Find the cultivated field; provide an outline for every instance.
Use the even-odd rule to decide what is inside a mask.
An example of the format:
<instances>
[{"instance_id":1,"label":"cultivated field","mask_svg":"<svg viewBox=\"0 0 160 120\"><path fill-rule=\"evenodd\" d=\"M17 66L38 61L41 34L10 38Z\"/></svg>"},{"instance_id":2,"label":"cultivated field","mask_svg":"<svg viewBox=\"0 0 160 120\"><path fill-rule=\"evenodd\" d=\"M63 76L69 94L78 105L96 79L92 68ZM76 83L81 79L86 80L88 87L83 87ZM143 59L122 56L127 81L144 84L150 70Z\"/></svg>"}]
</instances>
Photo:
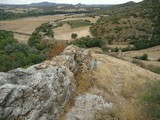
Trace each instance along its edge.
<instances>
[{"instance_id":1,"label":"cultivated field","mask_svg":"<svg viewBox=\"0 0 160 120\"><path fill-rule=\"evenodd\" d=\"M43 23L51 21L55 21L56 20L65 18L65 16L55 15L53 16L49 16L33 17L20 19L16 20L4 21L0 21L0 29L2 30L6 30L19 32L23 33L32 34L32 33L35 29L35 28L39 26Z\"/></svg>"},{"instance_id":2,"label":"cultivated field","mask_svg":"<svg viewBox=\"0 0 160 120\"><path fill-rule=\"evenodd\" d=\"M31 35L34 30L43 23L51 21L60 20L58 19L63 19L67 16L55 15L53 16L49 16L33 17L20 19L14 20L0 21L0 30L6 30L16 32L27 34L30 34ZM27 40L28 42L28 36L24 35L18 35L18 38L16 33L15 36L21 43L23 39L25 43Z\"/></svg>"},{"instance_id":3,"label":"cultivated field","mask_svg":"<svg viewBox=\"0 0 160 120\"><path fill-rule=\"evenodd\" d=\"M94 23L98 20L99 17L97 16L94 18L88 17L84 17L84 15L73 15L69 16L59 15L54 15L52 16L48 16L32 17L20 19L14 20L0 21L0 30L4 30L16 32L14 35L17 40L22 43L27 43L28 41L29 36L28 35L30 35L34 32L35 28L36 28L42 24L50 21L54 21L58 20L63 21L82 20L88 20ZM80 37L81 37L89 35L91 36L89 28L90 26L75 28L77 29L71 29L71 28L68 24L64 24L62 27L54 29L55 35L55 39L60 40L70 40L71 38L71 34L73 33L77 33L79 38ZM25 35L26 33L27 35Z\"/></svg>"},{"instance_id":4,"label":"cultivated field","mask_svg":"<svg viewBox=\"0 0 160 120\"><path fill-rule=\"evenodd\" d=\"M14 33L14 37L19 41L19 43L27 44L28 42L28 40L30 36L20 34Z\"/></svg>"},{"instance_id":5,"label":"cultivated field","mask_svg":"<svg viewBox=\"0 0 160 120\"><path fill-rule=\"evenodd\" d=\"M67 24L62 25L64 26L54 29L53 28L54 34L54 38L57 40L71 40L72 39L71 36L72 33L77 33L78 37L78 38L88 36L88 35L91 36L90 31L90 26L81 27L73 29L71 29L71 26Z\"/></svg>"},{"instance_id":6,"label":"cultivated field","mask_svg":"<svg viewBox=\"0 0 160 120\"><path fill-rule=\"evenodd\" d=\"M72 33L76 33L78 36L78 38L83 37L89 36L93 37L92 36L90 32L90 26L79 27L77 28L72 29L70 25L66 23L67 24L63 24L63 26L55 29L53 29L54 33L54 38L57 40L70 40L72 39L71 36ZM90 23L95 23L99 18L99 16L94 17L96 18L88 17L79 17L73 18L75 17L69 18L65 18L67 19L60 20L60 22L65 22L69 21L72 22L70 21L81 20L88 20L92 22Z\"/></svg>"}]
</instances>

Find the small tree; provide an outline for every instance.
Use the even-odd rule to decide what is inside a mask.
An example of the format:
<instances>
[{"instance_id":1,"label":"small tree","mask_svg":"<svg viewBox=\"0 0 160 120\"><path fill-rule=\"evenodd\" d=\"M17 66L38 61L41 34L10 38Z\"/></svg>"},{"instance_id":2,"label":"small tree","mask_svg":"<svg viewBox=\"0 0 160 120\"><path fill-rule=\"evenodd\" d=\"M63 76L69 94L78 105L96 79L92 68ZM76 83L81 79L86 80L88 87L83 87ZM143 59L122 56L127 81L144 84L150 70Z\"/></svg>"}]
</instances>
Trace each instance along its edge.
<instances>
[{"instance_id":1,"label":"small tree","mask_svg":"<svg viewBox=\"0 0 160 120\"><path fill-rule=\"evenodd\" d=\"M76 33L72 33L71 37L73 38L71 39L76 39L78 36Z\"/></svg>"},{"instance_id":2,"label":"small tree","mask_svg":"<svg viewBox=\"0 0 160 120\"><path fill-rule=\"evenodd\" d=\"M148 53L147 55L146 53L142 55L141 60L148 60Z\"/></svg>"}]
</instances>

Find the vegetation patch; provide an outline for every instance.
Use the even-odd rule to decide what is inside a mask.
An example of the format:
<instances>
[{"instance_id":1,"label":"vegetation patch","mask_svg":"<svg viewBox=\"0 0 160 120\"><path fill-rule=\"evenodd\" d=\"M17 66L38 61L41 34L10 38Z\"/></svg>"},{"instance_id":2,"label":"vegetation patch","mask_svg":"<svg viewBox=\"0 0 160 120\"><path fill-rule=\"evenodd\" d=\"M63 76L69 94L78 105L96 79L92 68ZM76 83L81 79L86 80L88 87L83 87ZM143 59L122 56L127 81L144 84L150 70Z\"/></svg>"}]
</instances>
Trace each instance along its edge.
<instances>
[{"instance_id":1,"label":"vegetation patch","mask_svg":"<svg viewBox=\"0 0 160 120\"><path fill-rule=\"evenodd\" d=\"M136 56L133 58L143 60L148 60L148 54L146 53L141 56Z\"/></svg>"},{"instance_id":2,"label":"vegetation patch","mask_svg":"<svg viewBox=\"0 0 160 120\"><path fill-rule=\"evenodd\" d=\"M80 27L88 26L92 24L91 23L89 20L74 20L70 21L67 21L67 22L71 27L72 29Z\"/></svg>"},{"instance_id":3,"label":"vegetation patch","mask_svg":"<svg viewBox=\"0 0 160 120\"><path fill-rule=\"evenodd\" d=\"M72 44L82 48L89 48L94 47L98 47L102 48L104 46L104 42L101 40L96 38L84 37L82 38L81 38L77 40L72 41L70 44Z\"/></svg>"},{"instance_id":4,"label":"vegetation patch","mask_svg":"<svg viewBox=\"0 0 160 120\"><path fill-rule=\"evenodd\" d=\"M104 40L107 44L133 44L134 46L135 47L131 50L138 50L147 48L152 47L158 45L160 45L160 17L160 2L157 0L155 0L152 4L146 0L138 4L133 3L129 5L127 4L114 6L109 8L99 10L98 13L103 13L108 15L110 16L104 16L99 19L90 29L92 34L95 38L99 38Z\"/></svg>"},{"instance_id":5,"label":"vegetation patch","mask_svg":"<svg viewBox=\"0 0 160 120\"><path fill-rule=\"evenodd\" d=\"M160 119L160 83L158 80L157 82L149 84L148 88L149 88L146 92L142 98L143 105L145 106L144 109L145 112L148 117L148 119L153 119L157 120Z\"/></svg>"},{"instance_id":6,"label":"vegetation patch","mask_svg":"<svg viewBox=\"0 0 160 120\"><path fill-rule=\"evenodd\" d=\"M17 40L15 39L14 38L12 33L7 31L0 30L0 62L0 71L6 71L20 67L25 67L44 61L46 59L46 55L42 53L38 50L37 49L23 44L19 44Z\"/></svg>"},{"instance_id":7,"label":"vegetation patch","mask_svg":"<svg viewBox=\"0 0 160 120\"><path fill-rule=\"evenodd\" d=\"M47 51L51 48L53 44L51 40L50 39L54 37L54 34L52 30L52 25L48 24L49 23L45 23L41 25L42 26L37 27L35 31L33 32L31 37L30 37L28 42L29 46L33 47L33 46L37 49L41 51L47 52L45 51ZM42 38L44 37L48 38L46 39Z\"/></svg>"},{"instance_id":8,"label":"vegetation patch","mask_svg":"<svg viewBox=\"0 0 160 120\"><path fill-rule=\"evenodd\" d=\"M56 8L50 7L45 7L43 8L44 7L38 9L42 9L38 11L36 10L32 10L27 12L21 13L6 12L5 10L1 9L0 12L1 13L0 16L0 20L11 20L21 18L29 17L33 17L33 16L35 17L47 15L51 15L66 14L76 14L87 13L91 13L91 11L55 11Z\"/></svg>"}]
</instances>

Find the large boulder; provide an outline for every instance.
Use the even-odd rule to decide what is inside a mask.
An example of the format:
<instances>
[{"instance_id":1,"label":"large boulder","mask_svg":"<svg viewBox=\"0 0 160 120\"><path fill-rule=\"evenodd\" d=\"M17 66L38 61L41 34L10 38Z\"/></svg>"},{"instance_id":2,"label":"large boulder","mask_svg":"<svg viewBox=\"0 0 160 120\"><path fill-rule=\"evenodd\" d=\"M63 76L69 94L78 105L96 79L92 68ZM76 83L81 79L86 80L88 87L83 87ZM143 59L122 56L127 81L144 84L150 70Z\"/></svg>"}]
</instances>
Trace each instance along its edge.
<instances>
[{"instance_id":1,"label":"large boulder","mask_svg":"<svg viewBox=\"0 0 160 120\"><path fill-rule=\"evenodd\" d=\"M26 69L19 68L14 70L12 70L7 73L0 73L0 120L15 120L13 119L20 120L57 120L63 111L65 106L70 98L76 91L76 87L74 78L74 74L78 71L84 72L87 68L87 67L90 62L91 56L89 51L73 46L68 46L61 55L56 57L51 60L46 61L40 64L35 65L30 67Z\"/></svg>"}]
</instances>

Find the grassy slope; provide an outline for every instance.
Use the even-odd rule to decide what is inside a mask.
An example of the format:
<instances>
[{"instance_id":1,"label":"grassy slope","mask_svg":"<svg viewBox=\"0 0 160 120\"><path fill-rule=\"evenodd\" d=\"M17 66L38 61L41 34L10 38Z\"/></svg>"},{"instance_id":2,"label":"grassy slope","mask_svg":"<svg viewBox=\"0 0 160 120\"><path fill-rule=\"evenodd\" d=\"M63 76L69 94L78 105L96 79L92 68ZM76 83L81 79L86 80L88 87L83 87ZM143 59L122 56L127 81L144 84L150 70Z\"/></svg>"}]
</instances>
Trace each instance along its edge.
<instances>
[{"instance_id":1,"label":"grassy slope","mask_svg":"<svg viewBox=\"0 0 160 120\"><path fill-rule=\"evenodd\" d=\"M113 102L116 108L110 111L112 114L109 113L104 110L99 113L95 114L100 116L99 117L101 118L97 119L95 116L95 120L103 120L107 118L106 116L110 116L112 118L125 120L126 119L131 120L146 119L144 114L144 117L143 114L143 107L140 106L139 101L137 104L137 101L140 97L144 93L148 86L147 85L152 82L155 81L160 80L160 75L153 73L149 71L136 66L128 62L118 59L105 55L96 53L92 53L93 58L97 60L100 64L97 67L93 72L92 74L92 78L96 79L95 84L95 86L92 86L88 92L99 95L104 96L104 99L105 97L107 101ZM104 118L102 117L101 112L106 112Z\"/></svg>"}]
</instances>

